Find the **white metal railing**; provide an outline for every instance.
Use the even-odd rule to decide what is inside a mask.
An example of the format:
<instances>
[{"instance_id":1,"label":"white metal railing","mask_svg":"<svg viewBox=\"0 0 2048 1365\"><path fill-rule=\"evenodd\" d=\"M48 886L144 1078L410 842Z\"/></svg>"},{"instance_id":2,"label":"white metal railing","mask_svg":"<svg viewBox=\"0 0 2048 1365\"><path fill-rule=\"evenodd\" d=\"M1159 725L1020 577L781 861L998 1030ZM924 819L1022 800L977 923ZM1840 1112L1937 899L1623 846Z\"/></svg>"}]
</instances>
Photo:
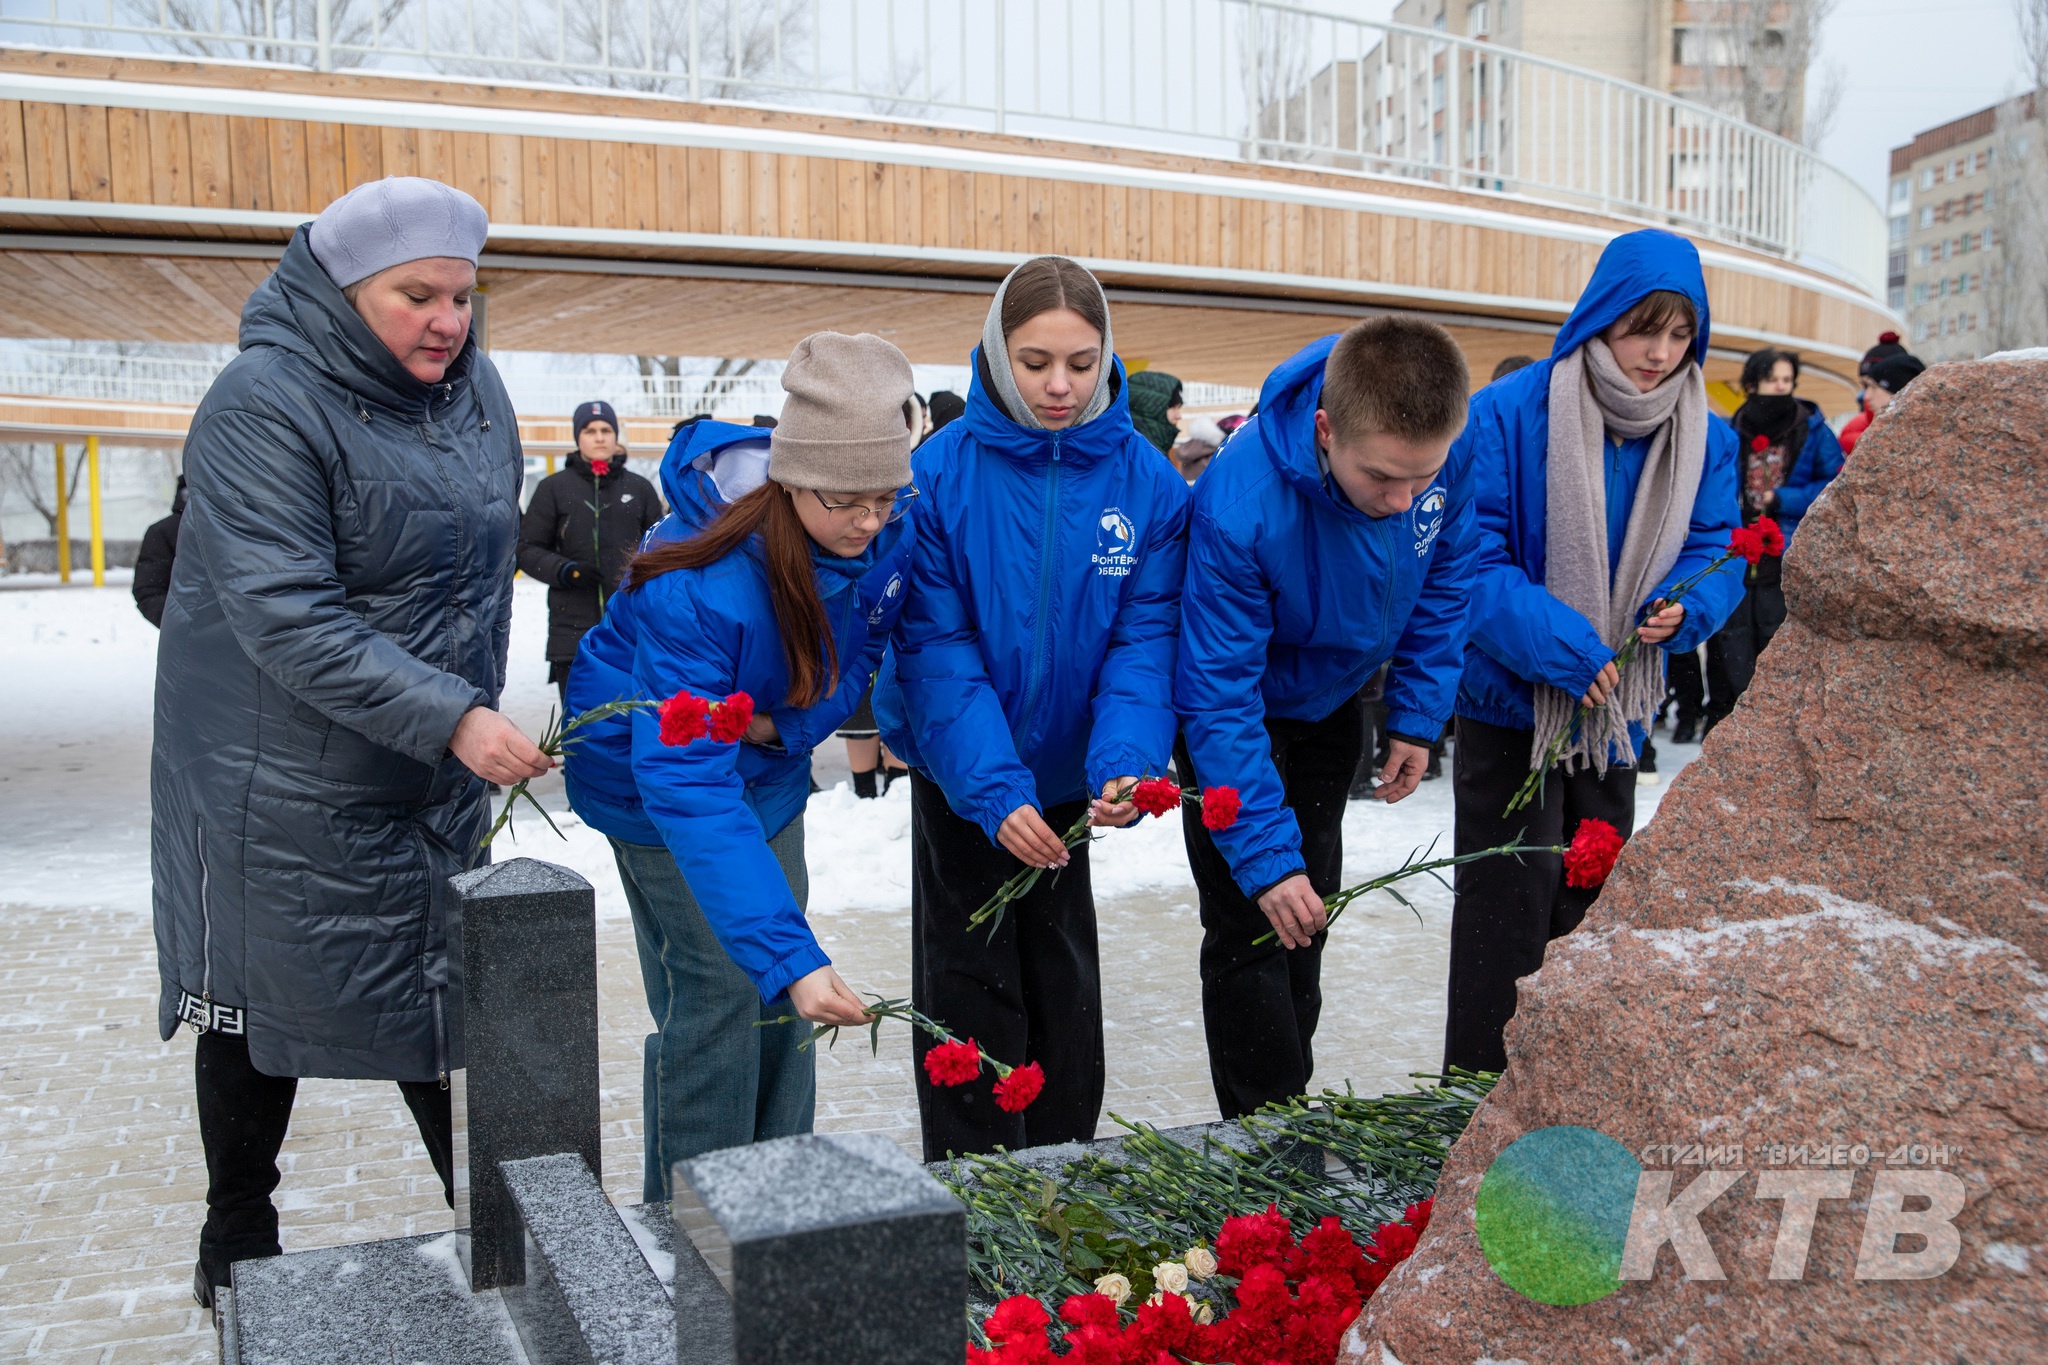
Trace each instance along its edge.
<instances>
[{"instance_id":1,"label":"white metal railing","mask_svg":"<svg viewBox=\"0 0 2048 1365\"><path fill-rule=\"evenodd\" d=\"M815 107L1319 167L1508 194L1667 224L1816 266L1883 298L1886 223L1881 208L1853 179L1804 148L1720 112L1651 89L1477 39L1258 0L505 0L0 0L0 35L34 41L254 60L328 69L351 67L603 87L677 97Z\"/></svg>"}]
</instances>

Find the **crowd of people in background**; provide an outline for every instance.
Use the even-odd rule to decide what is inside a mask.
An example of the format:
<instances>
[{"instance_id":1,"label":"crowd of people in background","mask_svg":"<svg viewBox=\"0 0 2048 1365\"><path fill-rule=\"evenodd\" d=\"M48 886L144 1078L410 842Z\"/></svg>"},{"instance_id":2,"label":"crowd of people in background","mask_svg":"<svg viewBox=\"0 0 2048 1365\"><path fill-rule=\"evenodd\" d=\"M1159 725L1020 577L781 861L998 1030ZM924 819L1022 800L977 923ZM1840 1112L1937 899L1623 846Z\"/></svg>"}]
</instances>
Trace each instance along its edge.
<instances>
[{"instance_id":1,"label":"crowd of people in background","mask_svg":"<svg viewBox=\"0 0 2048 1365\"><path fill-rule=\"evenodd\" d=\"M819 332L795 347L778 418L684 420L644 474L608 402L577 407L568 462L527 494L517 421L490 359L466 341L485 210L438 182L397 177L355 188L297 233L244 312L241 350L196 411L174 514L149 532L135 599L160 627L152 840L163 1037L190 1026L209 1190L194 1291L207 1304L235 1259L277 1253L276 1159L302 1075L394 1080L453 1199L448 1073L463 1065L447 878L485 859L486 790L545 774L556 762L502 714L515 568L548 588L547 670L567 716L626 699L751 697L734 743L679 743L652 705L588 724L566 765L568 801L609 842L632 919L652 1026L643 1054L646 1198L666 1198L673 1161L811 1128L816 1094L808 1026L862 1024L868 1011L808 925L804 826L814 749L839 735L861 798L910 785L914 1004L994 1055L1042 1064L1044 1093L1017 1112L983 1078L951 1086L915 1070L927 1158L1093 1137L1105 1087L1101 966L1086 831L1129 827L1140 778L1237 793L1235 823L1182 822L1203 932L1198 968L1216 1104L1229 1117L1307 1089L1322 1006L1320 965L1350 799L1403 800L1450 762L1457 852L1566 841L1588 819L1629 834L1666 713L1681 744L1731 714L1786 613L1778 557L1708 569L1738 527L1772 517L1789 540L1863 433L1923 368L1889 333L1862 360L1859 411L1839 434L1800 389L1801 357L1770 347L1748 357L1731 417L1709 403L1710 300L1694 246L1657 229L1612 240L1546 357L1509 356L1476 393L1451 335L1420 317L1375 317L1279 360L1248 415L1189 416L1181 379L1117 356L1108 296L1090 271L1060 255L1025 260L996 289L960 393L917 394L909 361L883 337ZM1518 982L1584 917L1596 891L1568 886L1555 853L1472 861L1456 873L1443 1065L1497 1071ZM991 926L969 928L1004 885L1026 868L1048 870ZM1534 780L1544 799L1510 814L1510 798Z\"/></svg>"}]
</instances>

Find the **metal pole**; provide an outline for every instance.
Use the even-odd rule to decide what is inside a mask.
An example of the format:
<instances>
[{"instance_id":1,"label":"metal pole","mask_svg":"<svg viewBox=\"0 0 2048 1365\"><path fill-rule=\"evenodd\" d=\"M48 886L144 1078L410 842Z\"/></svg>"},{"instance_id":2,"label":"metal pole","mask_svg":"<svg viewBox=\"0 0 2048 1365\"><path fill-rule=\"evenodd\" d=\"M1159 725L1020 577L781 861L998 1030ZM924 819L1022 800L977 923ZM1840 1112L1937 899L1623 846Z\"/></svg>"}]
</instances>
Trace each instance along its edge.
<instances>
[{"instance_id":1,"label":"metal pole","mask_svg":"<svg viewBox=\"0 0 2048 1365\"><path fill-rule=\"evenodd\" d=\"M66 494L66 457L64 443L56 443L55 448L56 499L56 514L55 547L58 572L61 584L69 584L71 576L68 501Z\"/></svg>"},{"instance_id":2,"label":"metal pole","mask_svg":"<svg viewBox=\"0 0 2048 1365\"><path fill-rule=\"evenodd\" d=\"M1461 187L1460 168L1462 152L1462 92L1461 69L1464 49L1452 42L1447 48L1448 69L1446 150L1447 156L1447 186L1454 189Z\"/></svg>"},{"instance_id":3,"label":"metal pole","mask_svg":"<svg viewBox=\"0 0 2048 1365\"><path fill-rule=\"evenodd\" d=\"M103 529L103 513L99 443L98 435L88 435L86 439L87 477L89 485L90 555L93 586L105 587L105 547Z\"/></svg>"},{"instance_id":4,"label":"metal pole","mask_svg":"<svg viewBox=\"0 0 2048 1365\"><path fill-rule=\"evenodd\" d=\"M689 89L691 101L701 100L701 35L699 19L699 0L689 0L688 19Z\"/></svg>"},{"instance_id":5,"label":"metal pole","mask_svg":"<svg viewBox=\"0 0 2048 1365\"><path fill-rule=\"evenodd\" d=\"M1005 0L994 0L993 12L994 30L993 52L994 58L994 130L999 133L1005 130L1006 89L1005 84L1006 50L1005 42L1006 26Z\"/></svg>"},{"instance_id":6,"label":"metal pole","mask_svg":"<svg viewBox=\"0 0 2048 1365\"><path fill-rule=\"evenodd\" d=\"M317 43L316 64L319 71L328 72L333 70L332 47L332 0L316 0L316 37Z\"/></svg>"}]
</instances>

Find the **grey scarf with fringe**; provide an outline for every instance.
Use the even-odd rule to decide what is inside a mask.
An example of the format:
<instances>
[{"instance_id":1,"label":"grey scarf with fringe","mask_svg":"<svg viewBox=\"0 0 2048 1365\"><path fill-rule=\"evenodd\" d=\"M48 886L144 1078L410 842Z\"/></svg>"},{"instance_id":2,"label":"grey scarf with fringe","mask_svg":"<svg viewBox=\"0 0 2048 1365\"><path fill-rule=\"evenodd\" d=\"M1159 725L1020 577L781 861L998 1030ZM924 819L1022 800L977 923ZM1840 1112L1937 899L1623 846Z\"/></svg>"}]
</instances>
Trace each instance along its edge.
<instances>
[{"instance_id":1,"label":"grey scarf with fringe","mask_svg":"<svg viewBox=\"0 0 2048 1365\"><path fill-rule=\"evenodd\" d=\"M996 291L985 320L981 342L982 356L999 405L1013 420L1030 429L1044 429L1019 392L1008 360L1007 343L1001 320L1003 302L1011 279L1016 274L1014 269ZM1096 389L1069 426L1078 426L1093 419L1107 409L1114 397L1111 379L1113 350L1108 302L1096 280L1104 320L1101 361L1098 366ZM1091 282L1096 278L1088 271Z\"/></svg>"},{"instance_id":2,"label":"grey scarf with fringe","mask_svg":"<svg viewBox=\"0 0 2048 1365\"><path fill-rule=\"evenodd\" d=\"M1688 532L1705 458L1708 412L1703 377L1695 361L1648 393L1641 393L1619 366L1605 342L1596 337L1554 364L1550 378L1546 519L1546 590L1587 618L1610 649L1617 649L1637 625L1637 613L1676 562ZM1604 775L1611 761L1632 762L1631 721L1647 731L1664 691L1663 660L1655 647L1640 647L1605 706L1596 709L1562 753L1567 771L1589 764ZM1618 564L1610 576L1604 465L1609 432L1626 440L1651 435L1651 444L1633 503ZM1540 682L1534 686L1535 724L1531 762L1535 766L1576 717L1580 699Z\"/></svg>"}]
</instances>

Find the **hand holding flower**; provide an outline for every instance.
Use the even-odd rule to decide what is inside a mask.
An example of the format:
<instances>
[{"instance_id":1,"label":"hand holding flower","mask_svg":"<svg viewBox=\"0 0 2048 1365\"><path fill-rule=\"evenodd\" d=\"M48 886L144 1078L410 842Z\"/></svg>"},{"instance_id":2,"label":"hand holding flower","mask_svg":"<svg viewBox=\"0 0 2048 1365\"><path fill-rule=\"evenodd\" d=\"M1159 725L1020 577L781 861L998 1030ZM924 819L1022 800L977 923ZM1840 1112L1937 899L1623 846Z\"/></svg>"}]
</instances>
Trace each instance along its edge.
<instances>
[{"instance_id":1,"label":"hand holding flower","mask_svg":"<svg viewBox=\"0 0 2048 1365\"><path fill-rule=\"evenodd\" d=\"M1295 874L1262 893L1258 899L1259 907L1269 920L1283 947L1290 949L1309 946L1315 935L1327 928L1328 916L1323 897L1316 893L1306 874Z\"/></svg>"},{"instance_id":2,"label":"hand holding flower","mask_svg":"<svg viewBox=\"0 0 2048 1365\"><path fill-rule=\"evenodd\" d=\"M1070 861L1067 847L1046 822L1035 806L1023 805L1011 812L998 829L998 840L1012 855L1033 868L1062 868Z\"/></svg>"},{"instance_id":3,"label":"hand holding flower","mask_svg":"<svg viewBox=\"0 0 2048 1365\"><path fill-rule=\"evenodd\" d=\"M1126 827L1144 814L1130 799L1140 780L1132 775L1112 779L1104 784L1100 795L1091 805L1088 818L1090 826L1119 828Z\"/></svg>"},{"instance_id":4,"label":"hand holding flower","mask_svg":"<svg viewBox=\"0 0 2048 1365\"><path fill-rule=\"evenodd\" d=\"M812 1024L851 1027L867 1024L871 1020L867 1010L834 969L828 965L815 970L790 985L789 992L791 1003L799 1018Z\"/></svg>"},{"instance_id":5,"label":"hand holding flower","mask_svg":"<svg viewBox=\"0 0 2048 1365\"><path fill-rule=\"evenodd\" d=\"M1686 609L1682 603L1669 603L1660 599L1651 604L1652 612L1637 628L1637 635L1646 645L1662 645L1675 636L1683 622Z\"/></svg>"}]
</instances>

